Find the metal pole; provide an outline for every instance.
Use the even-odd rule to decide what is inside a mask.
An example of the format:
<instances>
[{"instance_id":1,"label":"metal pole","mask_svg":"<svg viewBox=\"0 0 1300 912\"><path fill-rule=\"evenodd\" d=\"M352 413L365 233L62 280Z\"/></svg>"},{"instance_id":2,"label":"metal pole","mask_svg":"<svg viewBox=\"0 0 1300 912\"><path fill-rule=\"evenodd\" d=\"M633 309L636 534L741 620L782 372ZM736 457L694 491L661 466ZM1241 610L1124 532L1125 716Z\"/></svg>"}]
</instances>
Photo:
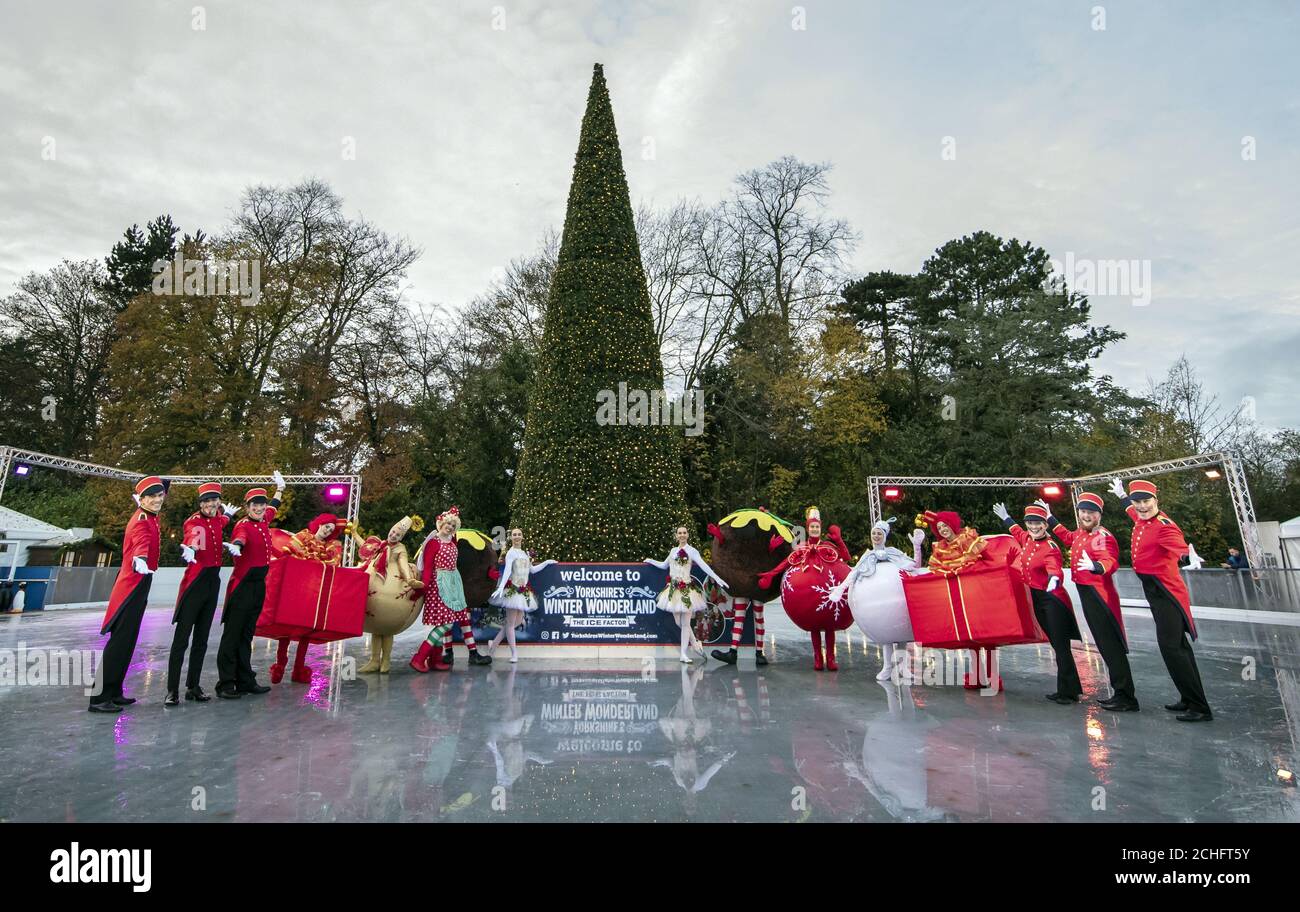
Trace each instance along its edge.
<instances>
[{"instance_id":1,"label":"metal pole","mask_svg":"<svg viewBox=\"0 0 1300 912\"><path fill-rule=\"evenodd\" d=\"M880 499L880 489L876 476L869 476L869 507L872 526L882 518Z\"/></svg>"},{"instance_id":2,"label":"metal pole","mask_svg":"<svg viewBox=\"0 0 1300 912\"><path fill-rule=\"evenodd\" d=\"M0 447L0 500L3 499L4 490L10 470L12 451L9 446Z\"/></svg>"},{"instance_id":3,"label":"metal pole","mask_svg":"<svg viewBox=\"0 0 1300 912\"><path fill-rule=\"evenodd\" d=\"M1255 572L1261 571L1264 565L1262 549L1259 539L1255 511L1245 476L1236 458L1232 456L1225 456L1222 462L1243 545L1251 570Z\"/></svg>"}]
</instances>

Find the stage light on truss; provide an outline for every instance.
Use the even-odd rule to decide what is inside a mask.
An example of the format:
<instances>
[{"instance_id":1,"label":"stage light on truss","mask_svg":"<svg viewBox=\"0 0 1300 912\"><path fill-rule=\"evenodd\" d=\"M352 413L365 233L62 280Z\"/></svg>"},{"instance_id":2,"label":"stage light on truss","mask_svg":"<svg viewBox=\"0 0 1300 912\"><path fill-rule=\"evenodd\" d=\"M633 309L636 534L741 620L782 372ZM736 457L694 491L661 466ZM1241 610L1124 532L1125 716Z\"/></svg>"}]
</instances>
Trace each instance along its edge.
<instances>
[{"instance_id":1,"label":"stage light on truss","mask_svg":"<svg viewBox=\"0 0 1300 912\"><path fill-rule=\"evenodd\" d=\"M14 466L14 473L16 476L23 477L30 475L31 469L30 465L19 463Z\"/></svg>"},{"instance_id":2,"label":"stage light on truss","mask_svg":"<svg viewBox=\"0 0 1300 912\"><path fill-rule=\"evenodd\" d=\"M884 500L892 502L898 501L902 499L903 493L901 488L892 487L885 487L882 491L882 496Z\"/></svg>"},{"instance_id":3,"label":"stage light on truss","mask_svg":"<svg viewBox=\"0 0 1300 912\"><path fill-rule=\"evenodd\" d=\"M324 487L322 496L325 501L337 503L348 501L349 486L345 484L329 484Z\"/></svg>"},{"instance_id":4,"label":"stage light on truss","mask_svg":"<svg viewBox=\"0 0 1300 912\"><path fill-rule=\"evenodd\" d=\"M1063 486L1058 484L1048 484L1043 486L1042 491L1043 498L1049 500L1060 498L1063 493Z\"/></svg>"},{"instance_id":5,"label":"stage light on truss","mask_svg":"<svg viewBox=\"0 0 1300 912\"><path fill-rule=\"evenodd\" d=\"M1222 477L1221 472L1215 468L1207 468L1204 473L1207 478L1212 480L1216 480Z\"/></svg>"}]
</instances>

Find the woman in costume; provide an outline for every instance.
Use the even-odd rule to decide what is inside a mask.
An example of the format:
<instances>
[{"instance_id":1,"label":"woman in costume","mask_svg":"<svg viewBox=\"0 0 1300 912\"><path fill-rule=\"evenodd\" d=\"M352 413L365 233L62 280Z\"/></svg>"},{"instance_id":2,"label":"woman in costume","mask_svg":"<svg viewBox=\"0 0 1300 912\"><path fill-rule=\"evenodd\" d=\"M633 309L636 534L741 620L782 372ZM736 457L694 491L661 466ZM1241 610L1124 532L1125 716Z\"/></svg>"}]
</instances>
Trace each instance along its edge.
<instances>
[{"instance_id":1,"label":"woman in costume","mask_svg":"<svg viewBox=\"0 0 1300 912\"><path fill-rule=\"evenodd\" d=\"M342 520L333 514L323 513L311 520L307 528L296 533L287 540L285 551L287 556L341 566L343 551L340 539L344 530ZM305 666L309 638L302 638L298 640L291 682L307 684L311 683L311 672ZM290 638L285 637L278 640L277 659L270 669L270 679L273 684L281 683L287 663Z\"/></svg>"},{"instance_id":2,"label":"woman in costume","mask_svg":"<svg viewBox=\"0 0 1300 912\"><path fill-rule=\"evenodd\" d=\"M902 584L901 572L915 569L920 564L920 544L924 537L919 529L913 539L913 556L909 557L900 550L887 544L888 536L897 518L875 522L871 530L871 547L865 551L847 578L832 590L831 599L837 601L847 592L850 609L856 622L870 640L882 645L882 668L875 678L879 681L888 681L892 675L896 645L905 647L914 639Z\"/></svg>"},{"instance_id":3,"label":"woman in costume","mask_svg":"<svg viewBox=\"0 0 1300 912\"><path fill-rule=\"evenodd\" d=\"M951 576L980 564L988 564L989 560L984 553L987 544L974 526L964 526L959 515L953 511L926 511L915 518L918 529L933 528L936 535L927 566L930 571L945 576ZM986 666L981 669L979 649L970 650L972 661L972 672L965 675L964 688L975 689L993 685L992 672L996 667L995 648L988 648L984 651ZM1003 689L1000 675L995 685L998 692Z\"/></svg>"},{"instance_id":4,"label":"woman in costume","mask_svg":"<svg viewBox=\"0 0 1300 912\"><path fill-rule=\"evenodd\" d=\"M515 629L523 623L524 615L538 609L536 596L531 584L531 575L554 563L554 559L532 564L534 553L523 549L523 534L521 529L517 528L510 531L510 546L506 554L496 590L489 599L489 603L506 610L502 626L488 647L488 655L492 656L504 638L509 644L512 664L518 661Z\"/></svg>"},{"instance_id":5,"label":"woman in costume","mask_svg":"<svg viewBox=\"0 0 1300 912\"><path fill-rule=\"evenodd\" d=\"M694 636L690 620L695 614L704 610L707 605L701 585L691 576L692 566L697 566L711 579L724 589L729 587L706 563L698 550L689 544L689 531L684 525L676 529L676 543L662 562L646 558L644 562L669 571L665 587L657 596L657 607L672 614L681 631L680 648L680 662L691 665L692 660L688 653L688 647L693 648L704 657L704 648Z\"/></svg>"},{"instance_id":6,"label":"woman in costume","mask_svg":"<svg viewBox=\"0 0 1300 912\"><path fill-rule=\"evenodd\" d=\"M366 607L364 630L371 634L371 658L367 664L358 669L359 673L389 673L394 636L411 626L420 612L423 583L412 568L403 539L409 531L422 531L424 520L417 515L404 517L395 524L383 541L373 535L363 540L355 531L351 532L363 562L362 567L370 577Z\"/></svg>"},{"instance_id":7,"label":"woman in costume","mask_svg":"<svg viewBox=\"0 0 1300 912\"><path fill-rule=\"evenodd\" d=\"M457 569L457 532L461 524L458 507L453 506L436 518L434 531L426 538L417 557L417 570L423 582L424 601L423 622L431 625L429 633L410 663L412 668L423 674L431 670L446 671L452 667L443 660L443 636L456 621L458 613L467 610L463 582Z\"/></svg>"},{"instance_id":8,"label":"woman in costume","mask_svg":"<svg viewBox=\"0 0 1300 912\"><path fill-rule=\"evenodd\" d=\"M783 607L790 618L799 628L811 634L815 670L838 671L835 654L835 631L847 629L853 621L852 615L842 597L832 598L831 593L849 574L851 556L836 524L829 528L826 542L821 536L822 524L818 507L810 506L805 513L806 540L775 567L759 576L759 586L767 590L776 576L784 572L780 587ZM825 655L822 646L823 635L825 640Z\"/></svg>"}]
</instances>

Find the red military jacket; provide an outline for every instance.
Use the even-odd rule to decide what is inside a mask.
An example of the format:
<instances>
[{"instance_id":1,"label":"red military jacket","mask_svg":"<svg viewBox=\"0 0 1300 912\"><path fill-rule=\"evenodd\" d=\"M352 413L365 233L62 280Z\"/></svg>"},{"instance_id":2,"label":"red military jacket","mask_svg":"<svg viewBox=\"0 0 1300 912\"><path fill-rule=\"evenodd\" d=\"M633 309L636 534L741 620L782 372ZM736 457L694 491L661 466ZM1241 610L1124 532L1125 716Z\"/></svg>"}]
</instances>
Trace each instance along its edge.
<instances>
[{"instance_id":1,"label":"red military jacket","mask_svg":"<svg viewBox=\"0 0 1300 912\"><path fill-rule=\"evenodd\" d=\"M249 569L268 566L274 554L271 531L269 524L275 517L280 501L272 498L260 522L246 517L236 522L231 535L231 543L240 545L242 554L234 559L234 570L228 584L224 604L228 604L230 596L236 589Z\"/></svg>"},{"instance_id":2,"label":"red military jacket","mask_svg":"<svg viewBox=\"0 0 1300 912\"><path fill-rule=\"evenodd\" d=\"M137 509L125 528L122 551L122 562L110 598L101 628L101 635L108 631L117 613L127 599L147 575L136 572L133 566L135 557L143 557L151 570L157 570L160 554L160 523L157 515L142 509Z\"/></svg>"},{"instance_id":3,"label":"red military jacket","mask_svg":"<svg viewBox=\"0 0 1300 912\"><path fill-rule=\"evenodd\" d=\"M1089 585L1097 589L1117 623L1122 637L1127 641L1127 635L1124 627L1120 599L1113 577L1119 565L1119 547L1114 535L1100 526L1090 532L1080 529L1070 530L1063 524L1053 518L1048 521L1054 534L1069 547L1069 563L1073 580L1077 586ZM1102 571L1099 575L1090 570L1076 570L1079 556L1085 549L1094 562L1101 565Z\"/></svg>"},{"instance_id":4,"label":"red military jacket","mask_svg":"<svg viewBox=\"0 0 1300 912\"><path fill-rule=\"evenodd\" d=\"M195 551L195 561L187 565L181 582L176 604L178 608L188 588L206 568L221 566L223 559L222 545L224 530L230 522L230 517L219 511L214 517L205 517L199 512L192 514L183 524L182 543ZM177 622L174 616L173 623Z\"/></svg>"},{"instance_id":5,"label":"red military jacket","mask_svg":"<svg viewBox=\"0 0 1300 912\"><path fill-rule=\"evenodd\" d=\"M1176 599L1183 611L1192 638L1196 639L1197 635L1190 604L1190 596L1179 570L1178 561L1190 551L1183 534L1177 524L1162 511L1148 521L1141 519L1131 504L1126 511L1134 523L1131 545L1132 568L1139 574L1152 576Z\"/></svg>"},{"instance_id":6,"label":"red military jacket","mask_svg":"<svg viewBox=\"0 0 1300 912\"><path fill-rule=\"evenodd\" d=\"M1008 530L1018 543L1020 552L1011 565L1019 572L1022 579L1031 589L1046 590L1051 577L1057 577L1058 584L1051 594L1070 607L1068 596L1064 591L1063 564L1060 548L1049 538L1035 540L1018 524L1012 523Z\"/></svg>"}]
</instances>

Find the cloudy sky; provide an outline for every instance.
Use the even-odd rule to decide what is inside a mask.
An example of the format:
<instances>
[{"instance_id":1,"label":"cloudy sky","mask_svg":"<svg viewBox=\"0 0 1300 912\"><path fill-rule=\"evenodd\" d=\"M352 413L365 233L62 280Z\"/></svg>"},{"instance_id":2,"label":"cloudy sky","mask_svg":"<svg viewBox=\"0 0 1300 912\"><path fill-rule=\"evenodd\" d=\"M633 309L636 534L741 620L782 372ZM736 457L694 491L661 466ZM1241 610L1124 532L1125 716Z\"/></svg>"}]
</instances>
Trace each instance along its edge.
<instances>
[{"instance_id":1,"label":"cloudy sky","mask_svg":"<svg viewBox=\"0 0 1300 912\"><path fill-rule=\"evenodd\" d=\"M716 200L736 174L784 155L832 163L833 214L849 220L863 236L850 261L854 270L914 271L939 244L978 229L1033 241L1061 261L1132 260L1150 264L1150 303L1117 293L1093 295L1095 317L1130 334L1098 366L1138 390L1184 351L1225 403L1251 396L1265 426L1300 426L1300 400L1293 392L1300 338L1300 78L1300 7L1288 2L967 2L782 0L350 2L339 0L213 0L207 3L0 0L0 296L24 274L69 258L103 257L125 228L167 211L184 231L221 229L244 187L322 177L343 195L346 208L425 248L407 292L416 301L456 307L484 289L506 261L533 250L547 228L560 226L592 63L606 68L634 201ZM342 155L350 136L356 159Z\"/></svg>"}]
</instances>

